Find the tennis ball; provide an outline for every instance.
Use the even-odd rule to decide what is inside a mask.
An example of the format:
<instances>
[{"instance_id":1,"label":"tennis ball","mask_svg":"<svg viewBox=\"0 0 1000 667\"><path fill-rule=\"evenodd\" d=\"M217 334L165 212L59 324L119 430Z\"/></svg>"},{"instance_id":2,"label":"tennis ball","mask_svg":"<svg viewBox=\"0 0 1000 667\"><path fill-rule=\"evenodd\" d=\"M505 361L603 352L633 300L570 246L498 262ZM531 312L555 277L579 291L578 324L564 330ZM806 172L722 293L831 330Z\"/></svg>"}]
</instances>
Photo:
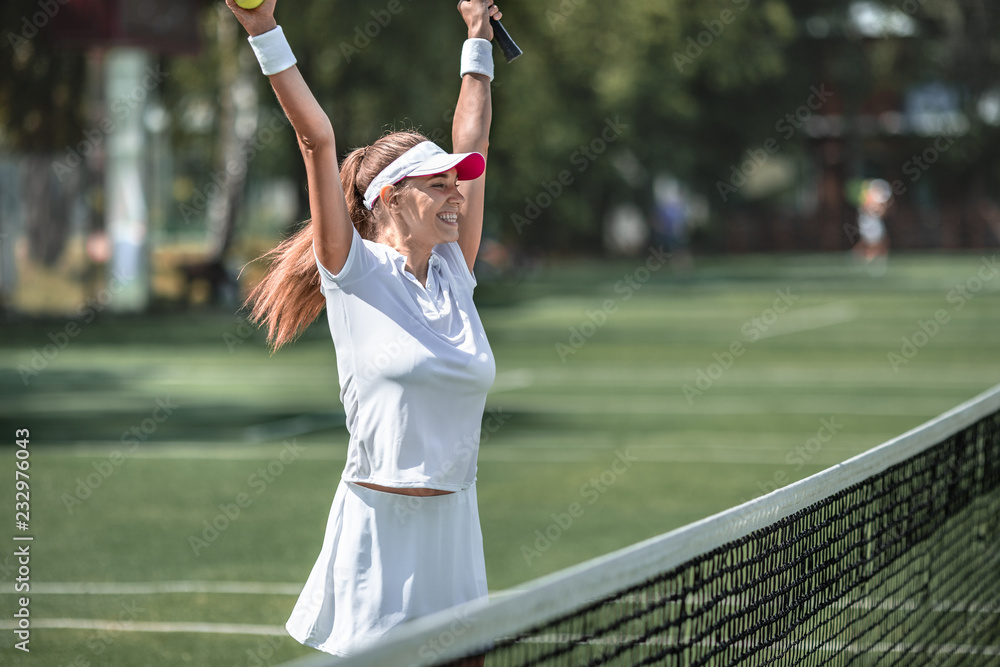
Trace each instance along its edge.
<instances>
[{"instance_id":1,"label":"tennis ball","mask_svg":"<svg viewBox=\"0 0 1000 667\"><path fill-rule=\"evenodd\" d=\"M236 0L236 4L245 9L253 9L257 7L263 3L263 0Z\"/></svg>"}]
</instances>

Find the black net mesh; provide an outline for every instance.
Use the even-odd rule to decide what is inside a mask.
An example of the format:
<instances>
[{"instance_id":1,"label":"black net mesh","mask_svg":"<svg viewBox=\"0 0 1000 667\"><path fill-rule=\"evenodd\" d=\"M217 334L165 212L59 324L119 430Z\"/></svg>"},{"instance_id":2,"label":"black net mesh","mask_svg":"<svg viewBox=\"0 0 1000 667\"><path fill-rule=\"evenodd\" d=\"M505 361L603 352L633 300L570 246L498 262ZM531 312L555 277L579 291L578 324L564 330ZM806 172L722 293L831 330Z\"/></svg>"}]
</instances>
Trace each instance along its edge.
<instances>
[{"instance_id":1,"label":"black net mesh","mask_svg":"<svg viewBox=\"0 0 1000 667\"><path fill-rule=\"evenodd\" d=\"M1000 657L1000 414L989 417L915 456L796 513L637 585L512 637L499 638L485 665L628 665L998 665Z\"/></svg>"}]
</instances>

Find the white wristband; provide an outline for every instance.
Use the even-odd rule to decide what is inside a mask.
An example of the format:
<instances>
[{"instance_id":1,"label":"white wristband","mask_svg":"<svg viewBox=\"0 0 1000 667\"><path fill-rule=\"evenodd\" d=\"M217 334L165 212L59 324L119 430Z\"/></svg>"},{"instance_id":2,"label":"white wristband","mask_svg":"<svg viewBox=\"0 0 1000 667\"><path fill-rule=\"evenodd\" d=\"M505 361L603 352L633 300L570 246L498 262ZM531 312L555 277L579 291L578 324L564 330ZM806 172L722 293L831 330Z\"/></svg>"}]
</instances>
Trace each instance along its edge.
<instances>
[{"instance_id":1,"label":"white wristband","mask_svg":"<svg viewBox=\"0 0 1000 667\"><path fill-rule=\"evenodd\" d=\"M296 60L284 35L281 26L277 27L270 31L256 36L250 36L248 40L260 64L262 72L269 76L285 70L296 64Z\"/></svg>"},{"instance_id":2,"label":"white wristband","mask_svg":"<svg viewBox=\"0 0 1000 667\"><path fill-rule=\"evenodd\" d=\"M462 53L460 73L462 77L469 73L486 75L492 82L494 78L494 66L492 54L492 43L486 39L478 38L469 38L464 42Z\"/></svg>"}]
</instances>

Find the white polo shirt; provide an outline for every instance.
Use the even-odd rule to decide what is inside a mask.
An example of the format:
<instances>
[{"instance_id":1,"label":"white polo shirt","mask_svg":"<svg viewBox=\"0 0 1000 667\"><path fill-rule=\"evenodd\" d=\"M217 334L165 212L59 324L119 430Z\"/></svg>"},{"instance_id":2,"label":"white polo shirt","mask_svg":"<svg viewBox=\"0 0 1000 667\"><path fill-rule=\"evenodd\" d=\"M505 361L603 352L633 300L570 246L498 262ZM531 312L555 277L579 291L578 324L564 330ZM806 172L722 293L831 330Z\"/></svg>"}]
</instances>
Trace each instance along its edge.
<instances>
[{"instance_id":1,"label":"white polo shirt","mask_svg":"<svg viewBox=\"0 0 1000 667\"><path fill-rule=\"evenodd\" d=\"M343 480L395 487L424 487L452 491L465 490L475 481L481 423L487 393L495 377L495 360L472 298L475 283L457 243L436 245L429 260L426 288L405 269L406 257L389 246L362 239L355 229L347 261L336 276L317 260L331 333L336 350L342 402L346 411L350 442Z\"/></svg>"}]
</instances>

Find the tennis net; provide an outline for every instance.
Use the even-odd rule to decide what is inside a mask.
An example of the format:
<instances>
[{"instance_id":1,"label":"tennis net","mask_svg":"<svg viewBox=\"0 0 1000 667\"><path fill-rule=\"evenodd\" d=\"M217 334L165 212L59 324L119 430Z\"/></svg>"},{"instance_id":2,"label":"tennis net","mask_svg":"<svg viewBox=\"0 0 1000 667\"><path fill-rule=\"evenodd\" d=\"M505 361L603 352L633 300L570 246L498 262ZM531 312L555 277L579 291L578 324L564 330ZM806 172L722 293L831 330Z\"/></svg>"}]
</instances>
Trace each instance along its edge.
<instances>
[{"instance_id":1,"label":"tennis net","mask_svg":"<svg viewBox=\"0 0 1000 667\"><path fill-rule=\"evenodd\" d=\"M696 523L535 581L490 602L477 601L402 625L366 654L335 662L339 665L440 665L464 656L486 653L486 665L893 665L986 665L1000 661L1000 385L916 429L821 473ZM293 663L303 667L331 664L316 656Z\"/></svg>"}]
</instances>

